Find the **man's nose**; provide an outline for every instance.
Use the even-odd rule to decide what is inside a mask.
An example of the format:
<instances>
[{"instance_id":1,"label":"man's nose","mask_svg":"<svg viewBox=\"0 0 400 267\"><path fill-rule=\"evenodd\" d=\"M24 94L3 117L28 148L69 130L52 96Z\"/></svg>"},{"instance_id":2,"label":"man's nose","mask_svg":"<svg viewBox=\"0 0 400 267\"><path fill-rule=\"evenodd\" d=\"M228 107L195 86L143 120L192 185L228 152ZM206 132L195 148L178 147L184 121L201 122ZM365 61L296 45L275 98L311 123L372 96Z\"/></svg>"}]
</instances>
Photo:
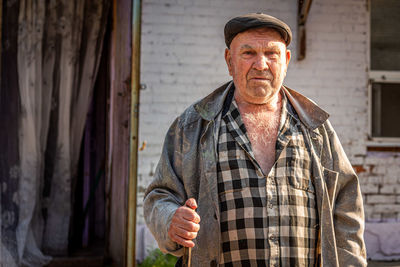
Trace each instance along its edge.
<instances>
[{"instance_id":1,"label":"man's nose","mask_svg":"<svg viewBox=\"0 0 400 267\"><path fill-rule=\"evenodd\" d=\"M257 56L253 65L254 68L258 70L265 70L269 68L268 63L268 58L263 55L259 55L261 56Z\"/></svg>"}]
</instances>

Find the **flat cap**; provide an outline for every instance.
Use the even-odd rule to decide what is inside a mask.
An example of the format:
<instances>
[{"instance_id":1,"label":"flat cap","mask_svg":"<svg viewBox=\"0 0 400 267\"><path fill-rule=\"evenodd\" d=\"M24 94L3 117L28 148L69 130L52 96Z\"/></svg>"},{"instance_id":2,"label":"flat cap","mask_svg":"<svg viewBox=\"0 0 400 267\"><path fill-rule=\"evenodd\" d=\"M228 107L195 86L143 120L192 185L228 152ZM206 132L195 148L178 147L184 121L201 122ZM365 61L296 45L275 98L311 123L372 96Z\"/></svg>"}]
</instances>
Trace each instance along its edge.
<instances>
[{"instance_id":1,"label":"flat cap","mask_svg":"<svg viewBox=\"0 0 400 267\"><path fill-rule=\"evenodd\" d=\"M282 21L272 16L266 14L260 13L251 13L245 15L239 16L232 19L227 22L224 29L225 41L228 48L229 48L232 41L236 35L247 30L252 28L256 28L265 27L274 29L280 33L287 46L290 44L292 37L292 33L288 25Z\"/></svg>"}]
</instances>

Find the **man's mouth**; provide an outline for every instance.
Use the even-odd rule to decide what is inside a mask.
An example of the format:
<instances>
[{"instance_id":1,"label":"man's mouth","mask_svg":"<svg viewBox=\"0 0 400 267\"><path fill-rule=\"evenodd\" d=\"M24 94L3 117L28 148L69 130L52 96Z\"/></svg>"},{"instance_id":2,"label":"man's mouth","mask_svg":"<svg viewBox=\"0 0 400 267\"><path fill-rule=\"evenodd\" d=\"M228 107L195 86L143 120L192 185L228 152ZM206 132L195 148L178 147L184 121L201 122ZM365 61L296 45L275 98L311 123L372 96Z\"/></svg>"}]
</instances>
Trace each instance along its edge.
<instances>
[{"instance_id":1,"label":"man's mouth","mask_svg":"<svg viewBox=\"0 0 400 267\"><path fill-rule=\"evenodd\" d=\"M250 80L265 81L269 81L272 80L268 77L251 77Z\"/></svg>"}]
</instances>

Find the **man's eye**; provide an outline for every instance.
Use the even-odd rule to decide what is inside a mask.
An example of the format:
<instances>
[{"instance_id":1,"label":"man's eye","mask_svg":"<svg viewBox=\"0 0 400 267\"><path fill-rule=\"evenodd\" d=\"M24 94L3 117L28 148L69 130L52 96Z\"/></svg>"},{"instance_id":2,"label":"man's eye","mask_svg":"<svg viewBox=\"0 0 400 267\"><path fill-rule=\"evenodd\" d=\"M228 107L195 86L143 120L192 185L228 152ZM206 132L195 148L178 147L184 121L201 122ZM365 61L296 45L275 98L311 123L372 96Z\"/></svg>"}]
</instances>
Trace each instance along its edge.
<instances>
[{"instance_id":1,"label":"man's eye","mask_svg":"<svg viewBox=\"0 0 400 267\"><path fill-rule=\"evenodd\" d=\"M255 54L251 51L244 51L243 54L246 55L250 55Z\"/></svg>"},{"instance_id":2,"label":"man's eye","mask_svg":"<svg viewBox=\"0 0 400 267\"><path fill-rule=\"evenodd\" d=\"M270 57L272 57L270 56L274 57L278 56L278 52L272 51L271 52L267 52L266 55Z\"/></svg>"}]
</instances>

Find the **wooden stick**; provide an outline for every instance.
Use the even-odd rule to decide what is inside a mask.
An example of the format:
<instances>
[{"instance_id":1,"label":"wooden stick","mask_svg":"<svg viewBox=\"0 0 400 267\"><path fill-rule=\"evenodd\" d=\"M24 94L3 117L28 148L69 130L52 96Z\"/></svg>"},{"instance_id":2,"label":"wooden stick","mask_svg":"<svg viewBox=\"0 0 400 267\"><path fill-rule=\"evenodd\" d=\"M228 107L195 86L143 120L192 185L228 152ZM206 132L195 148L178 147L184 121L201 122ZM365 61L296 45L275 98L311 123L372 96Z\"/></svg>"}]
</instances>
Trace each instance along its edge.
<instances>
[{"instance_id":1,"label":"wooden stick","mask_svg":"<svg viewBox=\"0 0 400 267\"><path fill-rule=\"evenodd\" d=\"M190 267L191 265L191 252L192 248L190 247L184 247L184 254L182 260L182 266L185 267Z\"/></svg>"}]
</instances>

